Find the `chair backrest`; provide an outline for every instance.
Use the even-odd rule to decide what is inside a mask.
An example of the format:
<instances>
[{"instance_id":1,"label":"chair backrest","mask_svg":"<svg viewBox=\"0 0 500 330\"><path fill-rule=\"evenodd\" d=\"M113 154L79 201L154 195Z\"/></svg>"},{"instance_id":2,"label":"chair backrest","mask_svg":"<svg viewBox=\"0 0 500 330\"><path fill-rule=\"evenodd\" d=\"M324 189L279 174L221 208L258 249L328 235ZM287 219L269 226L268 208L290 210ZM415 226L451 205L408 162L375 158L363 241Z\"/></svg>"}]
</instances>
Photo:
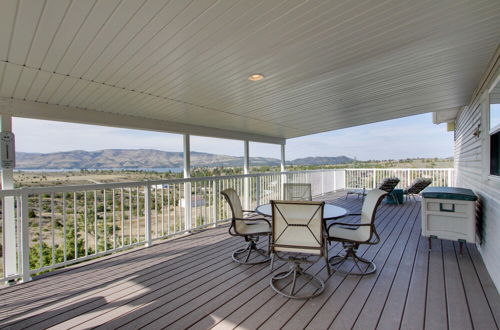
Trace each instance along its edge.
<instances>
[{"instance_id":1,"label":"chair backrest","mask_svg":"<svg viewBox=\"0 0 500 330\"><path fill-rule=\"evenodd\" d=\"M236 221L235 219L239 218L239 219L243 218L243 210L240 198L236 191L232 188L228 188L220 192L225 198L229 205L232 213L232 226L237 234L244 233L247 226L244 221Z\"/></svg>"},{"instance_id":2,"label":"chair backrest","mask_svg":"<svg viewBox=\"0 0 500 330\"><path fill-rule=\"evenodd\" d=\"M412 194L417 194L419 193L433 182L431 178L416 178L411 185L406 191L407 193Z\"/></svg>"},{"instance_id":3,"label":"chair backrest","mask_svg":"<svg viewBox=\"0 0 500 330\"><path fill-rule=\"evenodd\" d=\"M395 178L385 178L380 184L377 188L384 191L388 193L390 193L393 191L400 181L400 180L401 179L393 177Z\"/></svg>"},{"instance_id":4,"label":"chair backrest","mask_svg":"<svg viewBox=\"0 0 500 330\"><path fill-rule=\"evenodd\" d=\"M377 208L388 193L386 191L379 189L375 189L368 191L362 206L360 224L370 224L373 226L360 226L358 230L360 230L362 234L364 240L368 241L371 237L373 233L373 227L376 215Z\"/></svg>"},{"instance_id":5,"label":"chair backrest","mask_svg":"<svg viewBox=\"0 0 500 330\"><path fill-rule=\"evenodd\" d=\"M323 222L323 218L324 202L298 201L271 201L272 207L272 241L271 248L272 252L289 252L322 255L324 248L324 242L323 235L324 231Z\"/></svg>"},{"instance_id":6,"label":"chair backrest","mask_svg":"<svg viewBox=\"0 0 500 330\"><path fill-rule=\"evenodd\" d=\"M284 200L308 201L312 200L312 191L310 183L284 183Z\"/></svg>"}]
</instances>

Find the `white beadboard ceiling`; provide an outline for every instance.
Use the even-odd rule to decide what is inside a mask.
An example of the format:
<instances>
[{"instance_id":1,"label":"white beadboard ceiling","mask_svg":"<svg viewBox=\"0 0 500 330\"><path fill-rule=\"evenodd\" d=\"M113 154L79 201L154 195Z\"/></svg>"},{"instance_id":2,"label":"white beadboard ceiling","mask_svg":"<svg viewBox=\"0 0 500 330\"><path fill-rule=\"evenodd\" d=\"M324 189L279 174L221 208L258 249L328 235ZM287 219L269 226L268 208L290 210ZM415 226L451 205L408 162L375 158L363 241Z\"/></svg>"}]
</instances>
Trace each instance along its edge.
<instances>
[{"instance_id":1,"label":"white beadboard ceiling","mask_svg":"<svg viewBox=\"0 0 500 330\"><path fill-rule=\"evenodd\" d=\"M468 102L500 40L500 0L407 0L308 1L302 0L57 0L1 0L0 8L0 112L19 116L238 138L281 143L284 139L411 115L460 107ZM258 83L246 80L251 73L262 73L266 78Z\"/></svg>"}]
</instances>

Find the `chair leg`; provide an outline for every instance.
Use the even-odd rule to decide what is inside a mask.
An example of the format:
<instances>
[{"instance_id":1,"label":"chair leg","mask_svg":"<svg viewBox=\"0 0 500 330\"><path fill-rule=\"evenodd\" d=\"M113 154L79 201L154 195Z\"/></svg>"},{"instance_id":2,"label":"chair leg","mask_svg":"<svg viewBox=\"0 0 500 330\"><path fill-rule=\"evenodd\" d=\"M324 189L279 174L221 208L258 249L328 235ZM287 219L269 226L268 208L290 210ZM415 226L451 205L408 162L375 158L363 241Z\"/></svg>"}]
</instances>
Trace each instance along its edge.
<instances>
[{"instance_id":1,"label":"chair leg","mask_svg":"<svg viewBox=\"0 0 500 330\"><path fill-rule=\"evenodd\" d=\"M239 250L234 251L232 255L232 259L236 262L241 264L250 265L259 264L267 262L270 260L269 253L263 250L258 248L256 244L256 239L253 237L246 237L248 242L246 247L238 249ZM256 254L255 257L252 258L253 254Z\"/></svg>"},{"instance_id":2,"label":"chair leg","mask_svg":"<svg viewBox=\"0 0 500 330\"><path fill-rule=\"evenodd\" d=\"M290 295L292 295L293 297L295 289L296 285L297 275L297 271L294 271L293 274L292 286L290 290Z\"/></svg>"},{"instance_id":3,"label":"chair leg","mask_svg":"<svg viewBox=\"0 0 500 330\"><path fill-rule=\"evenodd\" d=\"M328 255L327 257L326 253L324 257L325 261L328 275L331 275L331 269L330 264L328 259Z\"/></svg>"},{"instance_id":4,"label":"chair leg","mask_svg":"<svg viewBox=\"0 0 500 330\"><path fill-rule=\"evenodd\" d=\"M372 274L376 272L376 266L373 262L356 255L357 245L355 244L344 243L344 255L339 254L329 259L330 264L335 271L345 275L353 275L362 276ZM349 270L344 270L340 268L348 261L352 262L348 265Z\"/></svg>"},{"instance_id":5,"label":"chair leg","mask_svg":"<svg viewBox=\"0 0 500 330\"><path fill-rule=\"evenodd\" d=\"M274 261L274 255L275 254L271 253L271 259L270 266L270 270L273 271Z\"/></svg>"},{"instance_id":6,"label":"chair leg","mask_svg":"<svg viewBox=\"0 0 500 330\"><path fill-rule=\"evenodd\" d=\"M328 249L329 243L328 245L326 241L324 244L324 257L328 274L329 275L331 275L331 268L328 259Z\"/></svg>"},{"instance_id":7,"label":"chair leg","mask_svg":"<svg viewBox=\"0 0 500 330\"><path fill-rule=\"evenodd\" d=\"M300 262L294 261L289 271L281 272L273 276L270 281L270 285L273 290L279 294L288 298L297 299L308 299L317 296L323 292L325 288L324 282L318 277L304 272L299 263ZM304 278L306 281L304 285L299 288L297 286L299 278ZM313 293L306 293L300 294L301 290L303 293L307 289Z\"/></svg>"}]
</instances>

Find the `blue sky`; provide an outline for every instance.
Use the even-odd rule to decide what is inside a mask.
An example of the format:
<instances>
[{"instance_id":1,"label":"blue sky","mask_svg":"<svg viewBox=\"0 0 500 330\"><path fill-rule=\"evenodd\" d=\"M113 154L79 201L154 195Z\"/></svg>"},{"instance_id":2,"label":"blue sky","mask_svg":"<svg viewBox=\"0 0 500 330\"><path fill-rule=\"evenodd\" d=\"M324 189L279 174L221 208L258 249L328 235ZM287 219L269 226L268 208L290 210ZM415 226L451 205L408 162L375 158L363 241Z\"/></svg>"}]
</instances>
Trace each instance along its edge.
<instances>
[{"instance_id":1,"label":"blue sky","mask_svg":"<svg viewBox=\"0 0 500 330\"><path fill-rule=\"evenodd\" d=\"M288 160L312 156L336 156L343 155L361 160L378 159L397 159L419 157L450 157L453 153L453 132L446 132L445 125L433 125L431 113L409 117L291 139L287 141L286 152ZM13 130L16 136L16 150L24 152L39 152L43 153L60 151L83 150L91 151L111 148L132 149L147 148L168 151L182 151L182 135L105 127L18 118L13 118ZM243 142L239 141L191 136L191 150L196 151L239 156L243 156ZM280 148L276 145L251 142L250 151L252 157L258 156L280 158Z\"/></svg>"}]
</instances>

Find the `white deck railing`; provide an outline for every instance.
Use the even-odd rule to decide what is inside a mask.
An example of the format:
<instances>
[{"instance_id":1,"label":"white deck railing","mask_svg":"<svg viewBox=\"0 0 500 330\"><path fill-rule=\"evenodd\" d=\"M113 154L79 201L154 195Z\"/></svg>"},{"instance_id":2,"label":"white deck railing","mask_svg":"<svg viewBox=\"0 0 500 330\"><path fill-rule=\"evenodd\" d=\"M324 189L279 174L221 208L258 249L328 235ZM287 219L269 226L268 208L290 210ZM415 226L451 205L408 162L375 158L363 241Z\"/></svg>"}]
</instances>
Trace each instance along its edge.
<instances>
[{"instance_id":1,"label":"white deck railing","mask_svg":"<svg viewBox=\"0 0 500 330\"><path fill-rule=\"evenodd\" d=\"M400 182L397 187L398 188L408 187L414 179L422 177L431 178L432 182L431 186L454 186L454 168L428 169L423 168L417 169L390 168L388 169L346 169L346 178L345 185L347 189L356 188L365 188L374 189L384 178L395 177L399 178Z\"/></svg>"},{"instance_id":2,"label":"white deck railing","mask_svg":"<svg viewBox=\"0 0 500 330\"><path fill-rule=\"evenodd\" d=\"M245 208L253 209L258 205L282 198L282 182L311 183L313 196L350 187L373 187L373 183L387 176L400 176L404 183L419 175L435 177L437 185L452 185L453 171L448 169L405 170L339 169L272 173L264 173L243 175L104 184L26 188L0 191L2 217L0 222L1 244L0 282L18 278L27 281L34 274L138 246L149 246L154 241L209 226L214 226L230 217L230 212L220 193L225 188L234 188L242 196ZM191 200L186 203L185 196L191 196ZM16 243L5 243L13 238Z\"/></svg>"}]
</instances>

